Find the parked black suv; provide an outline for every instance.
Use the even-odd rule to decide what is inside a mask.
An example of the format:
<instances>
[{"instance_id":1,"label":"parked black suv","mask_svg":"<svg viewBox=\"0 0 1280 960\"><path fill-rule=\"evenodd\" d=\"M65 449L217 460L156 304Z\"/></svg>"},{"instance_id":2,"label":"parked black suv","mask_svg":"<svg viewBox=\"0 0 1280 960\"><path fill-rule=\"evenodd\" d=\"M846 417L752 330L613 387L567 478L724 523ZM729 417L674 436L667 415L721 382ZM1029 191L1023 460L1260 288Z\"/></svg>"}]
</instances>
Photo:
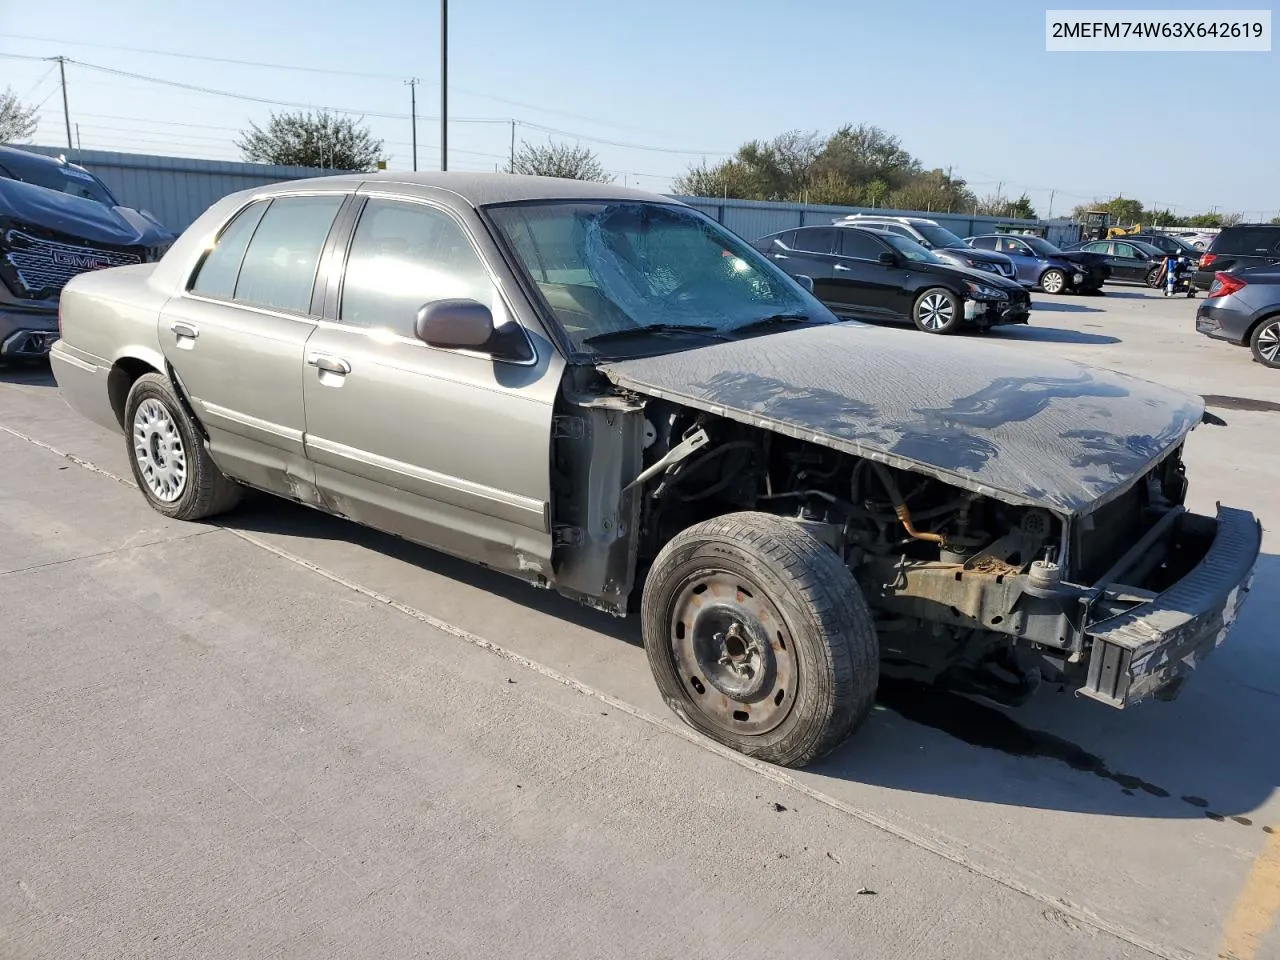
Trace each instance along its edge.
<instances>
[{"instance_id":1,"label":"parked black suv","mask_svg":"<svg viewBox=\"0 0 1280 960\"><path fill-rule=\"evenodd\" d=\"M855 214L833 221L838 225L856 226L893 234L912 240L933 253L940 259L955 266L983 270L1010 279L1017 279L1013 260L1001 253L988 250L975 250L961 238L935 221L928 218Z\"/></svg>"},{"instance_id":2,"label":"parked black suv","mask_svg":"<svg viewBox=\"0 0 1280 960\"><path fill-rule=\"evenodd\" d=\"M1030 296L1020 283L988 272L952 266L912 240L878 230L846 226L813 226L778 232L759 239L753 245L794 277L811 279L814 293L836 314L860 319L912 323L923 332L944 334L969 326L982 330L1001 324L1027 323L1031 305Z\"/></svg>"},{"instance_id":3,"label":"parked black suv","mask_svg":"<svg viewBox=\"0 0 1280 960\"><path fill-rule=\"evenodd\" d=\"M58 336L57 311L61 287L73 276L86 271L156 260L176 238L157 221L143 212L120 206L103 182L81 166L19 149L0 146L0 359L44 357Z\"/></svg>"},{"instance_id":4,"label":"parked black suv","mask_svg":"<svg viewBox=\"0 0 1280 960\"><path fill-rule=\"evenodd\" d=\"M1268 224L1239 224L1223 228L1200 259L1193 280L1197 289L1208 290L1217 272L1235 272L1261 266L1280 264L1280 225Z\"/></svg>"},{"instance_id":5,"label":"parked black suv","mask_svg":"<svg viewBox=\"0 0 1280 960\"><path fill-rule=\"evenodd\" d=\"M1193 261L1197 261L1203 252L1175 235L1150 232L1148 233L1126 234L1114 239L1141 241L1156 248L1166 255L1178 257L1186 257Z\"/></svg>"}]
</instances>

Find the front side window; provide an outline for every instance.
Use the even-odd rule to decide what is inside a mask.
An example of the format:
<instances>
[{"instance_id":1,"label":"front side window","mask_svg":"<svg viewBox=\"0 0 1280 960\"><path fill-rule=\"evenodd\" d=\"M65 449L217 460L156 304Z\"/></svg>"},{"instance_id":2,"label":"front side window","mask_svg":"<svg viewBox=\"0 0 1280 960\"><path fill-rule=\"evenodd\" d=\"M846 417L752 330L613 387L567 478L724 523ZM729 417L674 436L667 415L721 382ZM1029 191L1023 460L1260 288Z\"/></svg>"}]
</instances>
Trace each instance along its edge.
<instances>
[{"instance_id":1,"label":"front side window","mask_svg":"<svg viewBox=\"0 0 1280 960\"><path fill-rule=\"evenodd\" d=\"M192 292L206 296L224 299L232 299L239 270L251 237L268 205L268 201L257 201L244 209L226 226L217 239L212 250L208 252L200 266L191 287Z\"/></svg>"},{"instance_id":2,"label":"front side window","mask_svg":"<svg viewBox=\"0 0 1280 960\"><path fill-rule=\"evenodd\" d=\"M858 259L874 261L885 249L883 245L866 231L850 228L841 231L841 251L844 256Z\"/></svg>"},{"instance_id":3,"label":"front side window","mask_svg":"<svg viewBox=\"0 0 1280 960\"><path fill-rule=\"evenodd\" d=\"M492 281L462 228L447 214L422 204L371 198L363 210L354 233L343 281L339 321L354 326L385 329L412 339L417 311L429 301L462 298L481 302L497 315L500 307Z\"/></svg>"},{"instance_id":4,"label":"front side window","mask_svg":"<svg viewBox=\"0 0 1280 960\"><path fill-rule=\"evenodd\" d=\"M1010 238L1004 238L999 241L997 251L1008 255L1021 256L1029 255L1029 252L1022 242L1018 240Z\"/></svg>"},{"instance_id":5,"label":"front side window","mask_svg":"<svg viewBox=\"0 0 1280 960\"><path fill-rule=\"evenodd\" d=\"M1042 237L1030 236L1024 239L1024 243L1042 257L1049 257L1062 255L1062 250Z\"/></svg>"},{"instance_id":6,"label":"front side window","mask_svg":"<svg viewBox=\"0 0 1280 960\"><path fill-rule=\"evenodd\" d=\"M989 237L980 237L974 238L970 241L970 245L977 249L992 251L996 250L996 238L987 236Z\"/></svg>"},{"instance_id":7,"label":"front side window","mask_svg":"<svg viewBox=\"0 0 1280 960\"><path fill-rule=\"evenodd\" d=\"M233 296L235 302L300 313L309 313L319 257L339 208L344 200L342 195L280 197L272 200L251 238L240 269Z\"/></svg>"},{"instance_id":8,"label":"front side window","mask_svg":"<svg viewBox=\"0 0 1280 960\"><path fill-rule=\"evenodd\" d=\"M1109 254L1110 244L1104 241L1096 241L1084 245L1081 249L1087 252L1095 253L1104 255Z\"/></svg>"},{"instance_id":9,"label":"front side window","mask_svg":"<svg viewBox=\"0 0 1280 960\"><path fill-rule=\"evenodd\" d=\"M1130 243L1116 243L1114 248L1115 250L1115 256L1123 258L1135 259L1138 255L1136 250Z\"/></svg>"},{"instance_id":10,"label":"front side window","mask_svg":"<svg viewBox=\"0 0 1280 960\"><path fill-rule=\"evenodd\" d=\"M897 252L911 261L941 264L946 263L941 258L915 241L904 237L900 237L892 234L886 234L885 239Z\"/></svg>"},{"instance_id":11,"label":"front side window","mask_svg":"<svg viewBox=\"0 0 1280 960\"><path fill-rule=\"evenodd\" d=\"M536 287L547 307L577 351L600 353L590 340L605 334L624 336L673 325L693 326L701 333L692 346L742 325L782 314L823 322L835 321L829 311L751 246L704 215L682 206L646 201L565 201L494 206L485 208L515 256L517 266ZM662 340L663 349L674 341Z\"/></svg>"}]
</instances>

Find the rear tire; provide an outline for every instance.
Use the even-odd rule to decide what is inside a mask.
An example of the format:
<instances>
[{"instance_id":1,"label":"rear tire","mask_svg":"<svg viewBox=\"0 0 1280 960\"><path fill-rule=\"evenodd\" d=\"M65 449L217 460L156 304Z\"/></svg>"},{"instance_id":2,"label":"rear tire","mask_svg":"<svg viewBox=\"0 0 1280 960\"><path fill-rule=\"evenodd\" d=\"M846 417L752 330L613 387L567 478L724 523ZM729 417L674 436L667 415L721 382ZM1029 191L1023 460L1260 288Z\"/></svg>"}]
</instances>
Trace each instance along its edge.
<instances>
[{"instance_id":1,"label":"rear tire","mask_svg":"<svg viewBox=\"0 0 1280 960\"><path fill-rule=\"evenodd\" d=\"M963 321L963 305L955 294L944 288L930 288L921 293L913 306L912 317L916 328L926 333L943 334L953 332Z\"/></svg>"},{"instance_id":2,"label":"rear tire","mask_svg":"<svg viewBox=\"0 0 1280 960\"><path fill-rule=\"evenodd\" d=\"M1147 286L1156 288L1160 285L1159 280L1162 270L1160 266L1153 266L1148 271L1144 278Z\"/></svg>"},{"instance_id":3,"label":"rear tire","mask_svg":"<svg viewBox=\"0 0 1280 960\"><path fill-rule=\"evenodd\" d=\"M671 709L697 731L741 753L783 766L801 767L833 749L851 735L870 713L878 680L878 642L870 611L852 575L836 553L791 521L768 514L745 512L718 517L683 530L660 551L646 579L641 606L644 645L657 686Z\"/></svg>"},{"instance_id":4,"label":"rear tire","mask_svg":"<svg viewBox=\"0 0 1280 960\"><path fill-rule=\"evenodd\" d=\"M1040 278L1039 285L1044 292L1051 295L1057 295L1066 292L1067 286L1067 278L1063 271L1055 268L1051 268L1043 273Z\"/></svg>"},{"instance_id":5,"label":"rear tire","mask_svg":"<svg viewBox=\"0 0 1280 960\"><path fill-rule=\"evenodd\" d=\"M159 373L148 373L139 377L130 389L125 406L126 441L130 464L135 481L152 508L171 519L198 520L228 511L240 501L243 488L225 476L213 462L194 423L167 378Z\"/></svg>"},{"instance_id":6,"label":"rear tire","mask_svg":"<svg viewBox=\"0 0 1280 960\"><path fill-rule=\"evenodd\" d=\"M1257 362L1271 368L1280 368L1280 317L1272 317L1265 320L1254 329L1250 337L1250 345L1253 356Z\"/></svg>"}]
</instances>

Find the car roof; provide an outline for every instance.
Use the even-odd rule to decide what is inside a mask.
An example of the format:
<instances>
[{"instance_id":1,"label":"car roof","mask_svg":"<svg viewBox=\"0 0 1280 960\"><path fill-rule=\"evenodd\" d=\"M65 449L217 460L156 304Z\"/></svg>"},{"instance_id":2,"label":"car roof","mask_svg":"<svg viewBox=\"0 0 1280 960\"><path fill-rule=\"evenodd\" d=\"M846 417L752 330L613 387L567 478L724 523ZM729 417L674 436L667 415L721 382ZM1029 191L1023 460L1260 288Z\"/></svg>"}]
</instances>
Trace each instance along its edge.
<instances>
[{"instance_id":1,"label":"car roof","mask_svg":"<svg viewBox=\"0 0 1280 960\"><path fill-rule=\"evenodd\" d=\"M337 186L368 184L380 190L395 192L397 187L404 187L407 195L421 193L421 188L450 193L477 207L489 204L536 200L630 200L680 204L671 198L638 189L578 180L502 173L457 172L387 172L347 174L283 182L258 193L293 192L311 185Z\"/></svg>"}]
</instances>

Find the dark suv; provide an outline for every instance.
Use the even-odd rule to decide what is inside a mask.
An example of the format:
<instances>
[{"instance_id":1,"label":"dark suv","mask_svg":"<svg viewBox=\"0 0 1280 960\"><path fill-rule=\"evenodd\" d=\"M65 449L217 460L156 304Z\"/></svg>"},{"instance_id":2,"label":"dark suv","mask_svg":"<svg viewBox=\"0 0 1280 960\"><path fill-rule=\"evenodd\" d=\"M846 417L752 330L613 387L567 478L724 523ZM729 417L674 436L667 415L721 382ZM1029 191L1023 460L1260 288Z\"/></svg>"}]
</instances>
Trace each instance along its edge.
<instances>
[{"instance_id":1,"label":"dark suv","mask_svg":"<svg viewBox=\"0 0 1280 960\"><path fill-rule=\"evenodd\" d=\"M862 319L912 324L926 333L951 333L967 326L984 331L995 325L1027 323L1031 306L1029 294L1017 281L976 269L953 266L911 239L883 231L849 226L812 226L779 232L759 239L753 245L789 274L812 282L813 292L837 315Z\"/></svg>"},{"instance_id":2,"label":"dark suv","mask_svg":"<svg viewBox=\"0 0 1280 960\"><path fill-rule=\"evenodd\" d=\"M1184 257L1196 262L1203 252L1179 237L1168 234L1151 232L1124 235L1121 239L1139 241L1155 247L1168 256Z\"/></svg>"},{"instance_id":3,"label":"dark suv","mask_svg":"<svg viewBox=\"0 0 1280 960\"><path fill-rule=\"evenodd\" d=\"M175 236L146 213L120 206L103 182L79 165L22 150L0 146L0 359L44 357L58 336L57 311L62 286L73 276L87 271L157 260L173 241Z\"/></svg>"},{"instance_id":4,"label":"dark suv","mask_svg":"<svg viewBox=\"0 0 1280 960\"><path fill-rule=\"evenodd\" d=\"M1222 229L1205 253L1200 257L1197 271L1194 276L1194 284L1198 289L1208 290L1214 281L1215 274L1219 272L1237 272L1255 267L1280 264L1280 224L1239 224Z\"/></svg>"}]
</instances>

